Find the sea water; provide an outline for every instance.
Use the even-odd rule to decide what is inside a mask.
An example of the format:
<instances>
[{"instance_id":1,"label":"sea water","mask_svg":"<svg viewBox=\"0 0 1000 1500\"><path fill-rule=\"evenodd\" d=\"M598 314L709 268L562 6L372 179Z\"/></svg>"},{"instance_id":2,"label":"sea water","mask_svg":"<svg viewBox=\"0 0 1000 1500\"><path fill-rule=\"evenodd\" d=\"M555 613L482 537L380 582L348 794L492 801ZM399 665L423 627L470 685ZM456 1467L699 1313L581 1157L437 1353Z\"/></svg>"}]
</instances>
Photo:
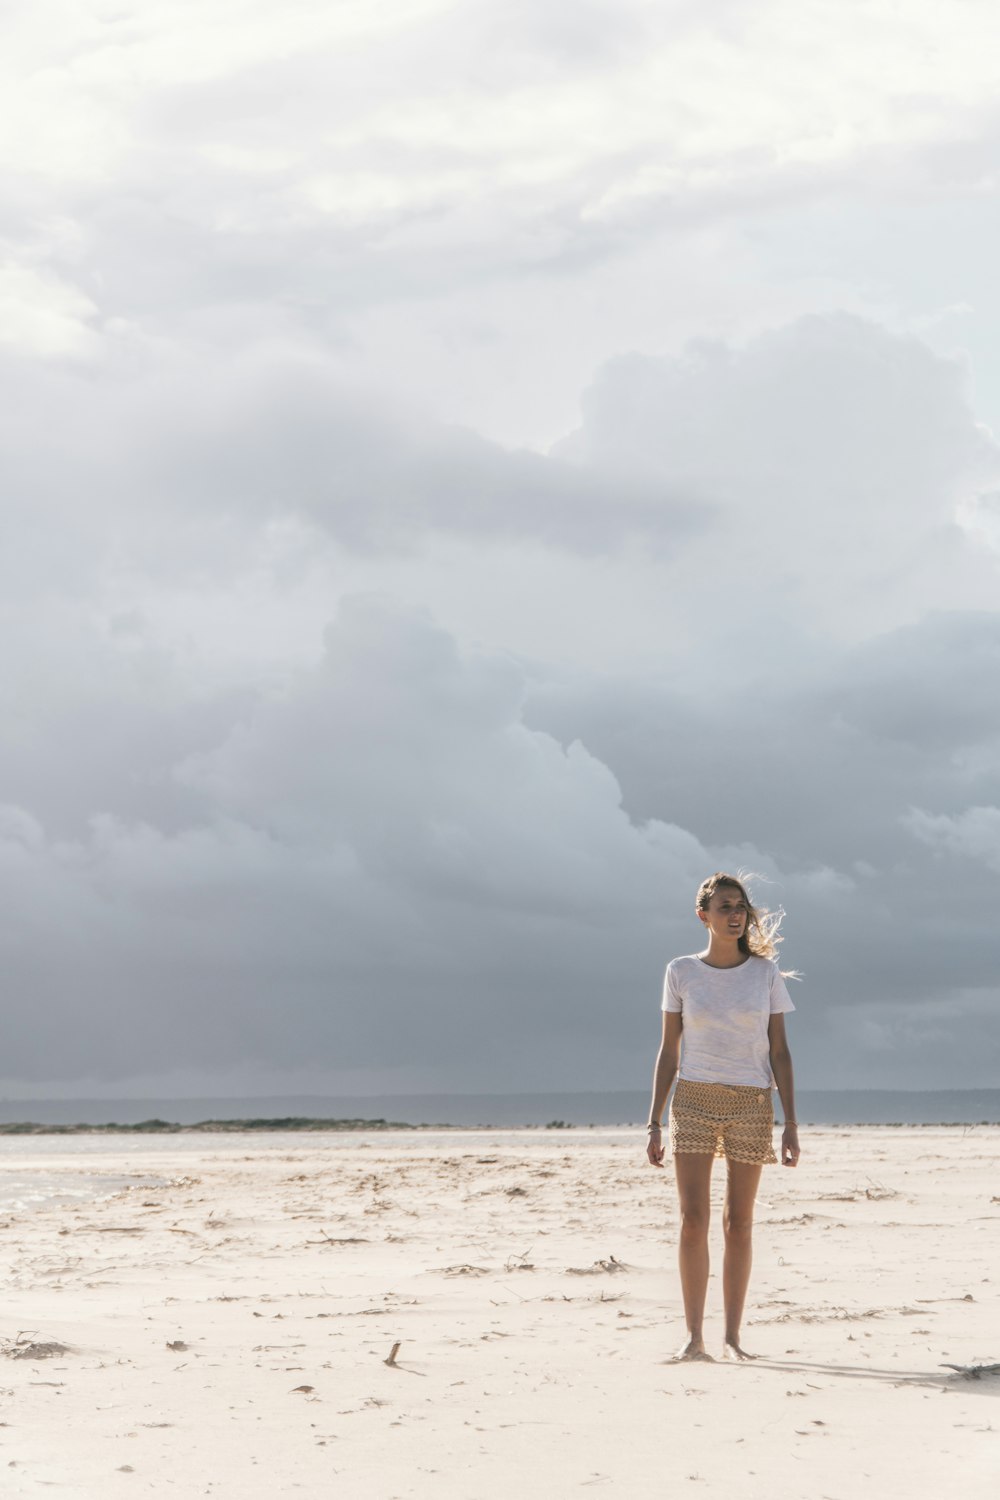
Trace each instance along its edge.
<instances>
[{"instance_id":1,"label":"sea water","mask_svg":"<svg viewBox=\"0 0 1000 1500\"><path fill-rule=\"evenodd\" d=\"M0 1123L32 1121L44 1125L136 1124L154 1119L189 1125L205 1120L342 1119L400 1122L429 1129L436 1126L506 1130L528 1127L574 1130L579 1147L587 1137L598 1141L603 1128L643 1124L649 1106L646 1091L583 1093L237 1098L166 1100L62 1100L0 1101ZM0 1135L0 1213L18 1213L54 1204L94 1201L134 1184L163 1180L157 1164L164 1156L209 1150L246 1153L245 1135L186 1133ZM1000 1089L949 1091L801 1091L797 1112L801 1125L973 1125L1000 1123ZM304 1142L332 1150L358 1145L354 1132L264 1133L254 1131L254 1150L284 1150ZM407 1145L408 1133L389 1132L380 1140L380 1150ZM120 1174L122 1156L135 1162L134 1174ZM114 1155L116 1172L102 1171L102 1162ZM61 1159L58 1165L41 1160L56 1155Z\"/></svg>"},{"instance_id":2,"label":"sea water","mask_svg":"<svg viewBox=\"0 0 1000 1500\"><path fill-rule=\"evenodd\" d=\"M558 1122L576 1126L645 1123L650 1096L645 1089L620 1091L332 1096L225 1097L174 1099L130 1099L0 1100L0 1124L27 1121L57 1125L120 1123L133 1125L155 1119L187 1125L207 1120L256 1120L294 1117L327 1120L383 1120L417 1125L474 1126L543 1126ZM798 1096L799 1122L818 1124L949 1124L1000 1123L1000 1089L940 1090L859 1090L839 1091L799 1089Z\"/></svg>"}]
</instances>

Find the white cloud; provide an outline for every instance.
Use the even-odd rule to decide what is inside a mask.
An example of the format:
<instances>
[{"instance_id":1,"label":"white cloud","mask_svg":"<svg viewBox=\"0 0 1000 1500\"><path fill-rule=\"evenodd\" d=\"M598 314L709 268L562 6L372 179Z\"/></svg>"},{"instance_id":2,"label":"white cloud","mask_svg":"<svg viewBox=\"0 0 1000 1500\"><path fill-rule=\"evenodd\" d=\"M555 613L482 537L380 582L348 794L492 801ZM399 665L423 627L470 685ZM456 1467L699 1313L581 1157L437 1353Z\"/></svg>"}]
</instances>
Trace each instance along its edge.
<instances>
[{"instance_id":1,"label":"white cloud","mask_svg":"<svg viewBox=\"0 0 1000 1500\"><path fill-rule=\"evenodd\" d=\"M959 507L958 516L959 523L971 536L984 543L994 551L1000 554L1000 489L990 489L976 494Z\"/></svg>"},{"instance_id":2,"label":"white cloud","mask_svg":"<svg viewBox=\"0 0 1000 1500\"><path fill-rule=\"evenodd\" d=\"M993 606L996 569L991 557L970 544L958 524L959 507L1000 471L1000 450L972 417L962 365L934 354L915 339L897 337L867 321L844 315L801 319L735 349L718 342L693 344L681 358L623 357L604 366L585 395L582 427L553 450L557 455L600 470L657 478L717 505L716 524L678 562L682 607L691 608L691 595L724 599L729 622L773 614L816 623L836 636L856 637L952 604ZM689 590L685 577L702 581Z\"/></svg>"},{"instance_id":3,"label":"white cloud","mask_svg":"<svg viewBox=\"0 0 1000 1500\"><path fill-rule=\"evenodd\" d=\"M934 848L960 858L985 864L989 868L1000 874L1000 808L993 806L975 806L967 808L957 815L932 814L918 808L911 809L903 819L904 826L918 839Z\"/></svg>"},{"instance_id":4,"label":"white cloud","mask_svg":"<svg viewBox=\"0 0 1000 1500\"><path fill-rule=\"evenodd\" d=\"M326 6L270 0L161 0L142 6L44 0L21 11L0 69L0 164L18 201L2 229L14 262L93 301L103 328L137 327L152 341L230 337L248 321L305 347L338 348L353 379L359 369L382 386L431 395L443 413L513 442L545 443L562 427L579 373L621 347L675 348L694 331L736 337L807 308L843 305L916 324L955 294L949 283L908 309L837 261L848 227L872 228L872 198L923 202L936 170L954 192L942 152L971 158L961 176L963 204L979 202L990 138L992 8L978 0L963 7L963 25L937 0L901 11L889 0L866 6L864 49L851 20L825 5L773 0L763 6L587 0L568 22L562 1L439 0ZM921 231L906 246L906 267L924 267L941 259ZM79 245L54 244L39 226L60 222ZM836 233L809 216L833 205ZM981 224L968 225L966 244L989 239Z\"/></svg>"},{"instance_id":5,"label":"white cloud","mask_svg":"<svg viewBox=\"0 0 1000 1500\"><path fill-rule=\"evenodd\" d=\"M679 486L578 468L528 451L513 451L351 386L330 360L296 354L267 342L237 354L226 351L121 351L121 360L104 360L84 378L64 369L26 377L13 363L0 376L18 420L9 424L0 447L13 480L6 519L12 537L3 559L14 589L29 587L65 545L67 567L89 582L138 569L148 577L238 579L259 564L266 551L274 568L333 542L356 555L416 555L435 537L470 537L603 556L637 536L655 556L667 556L710 519L711 510ZM58 446L45 441L54 424L60 431Z\"/></svg>"},{"instance_id":6,"label":"white cloud","mask_svg":"<svg viewBox=\"0 0 1000 1500\"><path fill-rule=\"evenodd\" d=\"M39 357L92 356L98 352L98 340L93 325L98 311L94 302L77 288L53 275L22 264L7 261L0 264L0 344L26 355Z\"/></svg>"}]
</instances>

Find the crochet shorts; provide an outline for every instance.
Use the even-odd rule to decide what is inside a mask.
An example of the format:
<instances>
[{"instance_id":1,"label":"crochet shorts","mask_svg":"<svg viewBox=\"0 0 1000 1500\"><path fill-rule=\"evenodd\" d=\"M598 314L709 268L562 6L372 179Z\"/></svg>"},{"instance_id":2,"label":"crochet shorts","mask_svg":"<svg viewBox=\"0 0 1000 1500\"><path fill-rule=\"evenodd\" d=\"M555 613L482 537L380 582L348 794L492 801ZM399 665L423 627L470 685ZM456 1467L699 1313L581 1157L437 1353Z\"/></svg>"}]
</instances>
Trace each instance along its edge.
<instances>
[{"instance_id":1,"label":"crochet shorts","mask_svg":"<svg viewBox=\"0 0 1000 1500\"><path fill-rule=\"evenodd\" d=\"M671 1153L696 1153L724 1157L729 1161L751 1164L773 1164L777 1161L772 1142L774 1119L771 1090L756 1087L697 1082L682 1079L677 1082L669 1113L669 1137Z\"/></svg>"}]
</instances>

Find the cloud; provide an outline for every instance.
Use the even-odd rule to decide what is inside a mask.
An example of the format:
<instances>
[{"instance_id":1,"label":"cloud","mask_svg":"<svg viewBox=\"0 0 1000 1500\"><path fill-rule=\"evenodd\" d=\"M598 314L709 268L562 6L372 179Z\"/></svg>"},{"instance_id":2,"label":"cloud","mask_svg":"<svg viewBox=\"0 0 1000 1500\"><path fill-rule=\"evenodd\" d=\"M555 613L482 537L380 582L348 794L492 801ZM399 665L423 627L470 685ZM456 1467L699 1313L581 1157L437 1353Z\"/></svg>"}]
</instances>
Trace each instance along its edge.
<instances>
[{"instance_id":1,"label":"cloud","mask_svg":"<svg viewBox=\"0 0 1000 1500\"><path fill-rule=\"evenodd\" d=\"M1000 736L1000 703L982 687L1000 672L1000 617L995 612L971 610L930 613L918 622L870 639L849 652L825 691L827 705L851 728L870 737L929 757L995 742Z\"/></svg>"},{"instance_id":2,"label":"cloud","mask_svg":"<svg viewBox=\"0 0 1000 1500\"><path fill-rule=\"evenodd\" d=\"M899 1083L928 1081L926 1038L983 1009L993 981L992 929L964 880L942 891L937 850L958 862L991 857L996 808L934 816L906 811L915 788L943 784L937 752L901 762L898 741L850 736L823 751L827 723L800 714L795 744L784 744L792 706L732 697L714 718L644 689L547 697L509 656L464 650L426 615L369 597L346 600L327 632L322 659L250 695L176 710L173 725L120 669L106 701L130 699L134 726L119 762L119 735L63 738L62 766L79 763L86 818L49 822L39 809L57 803L44 778L0 814L0 893L7 913L6 970L14 1015L6 1046L9 1077L59 1083L85 1076L106 1089L139 1077L250 1079L267 1092L293 1076L336 1091L381 1076L403 1088L612 1087L645 1075L656 1034L658 995L665 958L699 943L691 906L698 881L713 868L753 868L760 902L789 907L786 962L806 975L796 992L796 1053L805 1079L875 1085L889 1047ZM961 1065L955 1027L933 1054L938 1079ZM664 771L657 782L624 752L647 744Z\"/></svg>"},{"instance_id":3,"label":"cloud","mask_svg":"<svg viewBox=\"0 0 1000 1500\"><path fill-rule=\"evenodd\" d=\"M0 342L27 354L45 357L58 356L85 356L96 352L97 341L90 325L97 311L94 303L77 288L32 268L8 261L0 266Z\"/></svg>"},{"instance_id":4,"label":"cloud","mask_svg":"<svg viewBox=\"0 0 1000 1500\"><path fill-rule=\"evenodd\" d=\"M0 822L0 875L9 920L7 978L20 1013L7 1041L7 1071L26 1078L119 1077L183 1066L195 1051L202 1067L297 1068L322 1059L332 1078L379 1065L484 1086L518 1071L540 1084L555 1074L578 1079L596 1045L614 1060L630 1054L629 1029L655 1010L668 892L691 892L712 857L688 831L663 823L635 826L623 812L615 778L579 744L566 748L520 721L521 677L502 657L463 658L448 635L420 617L362 599L345 606L329 631L323 663L232 723L211 749L182 758L170 771L190 800L185 823L95 813L83 834L59 838L25 807L7 807Z\"/></svg>"},{"instance_id":5,"label":"cloud","mask_svg":"<svg viewBox=\"0 0 1000 1500\"><path fill-rule=\"evenodd\" d=\"M891 1054L896 1084L968 1075L956 1026L985 1009L993 980L992 928L965 879L942 889L936 851L944 849L960 869L993 858L998 812L987 807L945 816L897 810L921 778L884 765L870 802L849 793L877 757L861 742L834 783L835 755L818 765L823 725L801 732L803 799L785 795L791 765L775 764L774 704L754 719L751 698L728 702L729 739L719 723L678 726L673 703L643 724L620 691L604 722L617 724L631 711L631 743L650 742L673 769L649 808L618 742L602 737L599 698L570 738L568 716L541 728L541 695L506 656L465 652L427 616L366 597L342 605L317 665L196 722L202 745L133 740L128 760L142 806L92 813L84 826L60 833L23 802L0 812L0 892L7 915L5 962L13 1015L6 1044L8 1076L51 1083L85 1077L106 1088L142 1076L252 1078L267 1092L293 1076L336 1091L382 1075L412 1088L603 1087L644 1077L655 1041L663 962L699 943L691 905L696 884L713 868L754 868L758 901L789 906L786 962L806 975L796 991L795 1048L805 1080L875 1086ZM883 801L880 826L868 823L871 805Z\"/></svg>"},{"instance_id":6,"label":"cloud","mask_svg":"<svg viewBox=\"0 0 1000 1500\"><path fill-rule=\"evenodd\" d=\"M961 364L853 315L808 316L734 348L718 342L696 343L681 357L626 356L605 365L584 397L582 426L552 451L566 460L694 490L718 508L713 528L684 554L677 572L685 609L698 597L708 633L716 628L723 614L711 601L724 601L728 620L789 617L847 637L896 623L936 607L992 605L996 583L995 562L969 540L958 524L962 507L1000 472L1000 450L973 418Z\"/></svg>"},{"instance_id":7,"label":"cloud","mask_svg":"<svg viewBox=\"0 0 1000 1500\"><path fill-rule=\"evenodd\" d=\"M0 850L14 1017L9 1058L29 1078L251 1070L448 1083L622 1083L644 1075L663 958L692 944L690 890L716 864L759 867L763 897L788 905L788 960L807 974L796 1024L806 1077L879 1082L891 1058L909 1082L968 1078L960 1028L977 1026L977 1067L989 1064L997 785L997 444L975 417L996 402L988 193L996 136L985 0L962 28L943 4L869 6L867 48L828 7L584 0L569 14L556 0L317 7L305 0L224 5L45 3L20 12L0 69L5 208L0 211L1 479ZM570 427L581 372L597 368L574 433L547 453L527 449Z\"/></svg>"},{"instance_id":8,"label":"cloud","mask_svg":"<svg viewBox=\"0 0 1000 1500\"><path fill-rule=\"evenodd\" d=\"M661 483L621 483L606 474L591 474L529 452L510 452L467 431L414 420L407 413L386 411L310 362L265 358L225 382L225 397L208 413L181 397L175 410L176 430L167 434L158 458L158 482L186 502L212 509L228 502L251 515L296 513L348 546L369 550L409 548L436 532L525 540L587 552L614 548L626 535L639 533L666 548L702 523L703 509L696 500Z\"/></svg>"},{"instance_id":9,"label":"cloud","mask_svg":"<svg viewBox=\"0 0 1000 1500\"><path fill-rule=\"evenodd\" d=\"M1000 490L983 490L972 497L959 510L959 522L974 537L982 541L996 552L1000 552Z\"/></svg>"},{"instance_id":10,"label":"cloud","mask_svg":"<svg viewBox=\"0 0 1000 1500\"><path fill-rule=\"evenodd\" d=\"M940 615L854 646L824 649L788 675L762 660L752 675L711 692L727 662L726 653L707 647L701 659L707 685L657 675L532 682L525 721L565 742L578 738L615 774L630 818L680 822L710 848L728 839L768 852L772 883L759 891L764 901L787 906L785 961L805 974L796 1026L806 1070L836 1086L877 1086L876 1037L895 1047L892 1077L909 1086L962 1075L956 1034L922 1056L918 1040L974 1014L988 1017L996 996L992 875L997 866L997 757L1000 729L993 698L982 686L996 677L997 622L995 614ZM983 1024L984 1059L1000 1042L988 1019ZM742 634L735 628L727 641L738 660ZM976 1080L989 1082L985 1061Z\"/></svg>"},{"instance_id":11,"label":"cloud","mask_svg":"<svg viewBox=\"0 0 1000 1500\"><path fill-rule=\"evenodd\" d=\"M364 555L415 553L437 536L538 545L574 553L605 554L637 535L658 555L666 555L710 520L711 508L691 494L663 482L589 471L523 450L511 450L350 385L329 362L265 344L235 357L223 351L128 357L79 372L64 367L25 374L16 360L0 368L0 381L12 419L0 444L0 462L8 482L5 563L13 592L33 589L40 575L70 591L134 571L175 580L234 579L258 566L265 530L294 522L307 538L302 555L330 543Z\"/></svg>"},{"instance_id":12,"label":"cloud","mask_svg":"<svg viewBox=\"0 0 1000 1500\"><path fill-rule=\"evenodd\" d=\"M929 846L959 858L985 864L991 870L1000 873L1000 808L993 806L975 806L966 809L958 815L931 814L919 808L911 809L903 818L903 825L917 838Z\"/></svg>"},{"instance_id":13,"label":"cloud","mask_svg":"<svg viewBox=\"0 0 1000 1500\"><path fill-rule=\"evenodd\" d=\"M970 794L988 797L994 789L1000 722L992 696L977 689L995 673L996 616L941 616L863 644L814 657L811 671L786 676L763 663L746 682L734 681L720 697L655 677L533 682L526 706L527 721L565 741L578 737L615 772L629 813L636 819L681 817L710 842L731 834L772 850L785 867L808 862L821 849L838 870L849 874L857 861L867 861L873 871L889 870L909 852L898 827L909 806L929 801L953 814L967 806Z\"/></svg>"},{"instance_id":14,"label":"cloud","mask_svg":"<svg viewBox=\"0 0 1000 1500\"><path fill-rule=\"evenodd\" d=\"M601 557L633 539L656 569L675 558L668 598L687 616L709 577L734 614L799 618L849 633L912 615L914 598L926 609L992 597L996 561L956 524L957 509L1000 471L1000 452L972 419L959 366L857 318L807 318L740 348L703 344L677 360L633 357L607 365L585 397L583 427L548 457L502 446L350 383L334 359L264 339L234 353L221 348L157 351L120 330L114 356L83 373L61 368L25 375L15 362L0 371L14 420L1 455L12 485L13 554L66 537L68 562L91 552L88 568L236 572L250 568L262 526L292 519L354 551L370 554L419 551L436 535L530 545ZM54 421L61 431L58 447L43 440Z\"/></svg>"},{"instance_id":15,"label":"cloud","mask_svg":"<svg viewBox=\"0 0 1000 1500\"><path fill-rule=\"evenodd\" d=\"M949 146L980 124L974 114L992 99L993 79L971 25L956 28L943 5L902 17L889 0L870 8L868 46L860 57L851 27L818 7L773 0L750 16L727 0L651 7L642 0L579 2L570 24L559 0L514 5L446 0L318 8L304 1L243 3L237 29L225 0L210 0L194 9L163 0L140 11L46 1L23 14L7 56L3 95L7 173L39 194L32 217L13 228L19 250L28 225L55 214L87 231L74 267L83 296L97 283L103 316L168 325L210 307L269 303L302 329L329 319L342 335L364 311L534 273L575 275L581 266L626 255L649 232L689 232L866 182L881 163L881 180L898 185L909 156ZM799 86L804 62L819 56L808 91ZM45 268L67 270L58 251Z\"/></svg>"},{"instance_id":16,"label":"cloud","mask_svg":"<svg viewBox=\"0 0 1000 1500\"><path fill-rule=\"evenodd\" d=\"M606 364L583 399L583 427L555 450L578 461L613 463L626 470L697 478L717 495L740 505L748 542L760 525L771 543L778 529L791 532L786 550L836 548L836 555L872 552L882 568L889 548L905 560L913 529L952 519L954 507L981 476L997 471L1000 452L974 420L968 401L966 372L958 362L943 358L915 339L896 335L870 321L847 315L807 316L734 349L713 341L694 342L682 358L624 357ZM851 522L867 518L868 533L856 536Z\"/></svg>"},{"instance_id":17,"label":"cloud","mask_svg":"<svg viewBox=\"0 0 1000 1500\"><path fill-rule=\"evenodd\" d=\"M717 866L760 869L762 900L789 906L788 962L807 974L798 1028L805 1067L833 1073L848 1044L833 1012L866 1016L866 1035L903 1035L905 1007L939 1001L956 1017L991 985L990 926L971 923L961 883L941 898L939 850L968 871L975 847L957 842L968 806L994 807L998 723L989 693L999 648L995 610L970 608L995 566L948 518L996 458L971 416L957 365L857 319L808 319L743 347L699 347L680 360L630 360L602 371L585 403L582 431L554 458L512 452L345 386L328 364L261 345L237 359L211 350L197 385L188 353L79 373L62 366L10 387L7 471L26 486L9 567L9 733L1 750L13 989L26 1000L9 1056L25 1078L149 1076L151 1056L174 1076L191 1064L266 1077L321 1066L343 1085L376 1072L437 1085L627 1081L643 1068L663 960L697 942L688 907L697 881ZM337 614L317 665L314 646L268 656L271 624L298 608L313 553ZM349 599L360 570L434 600L448 627L386 598ZM501 647L543 604L550 618L519 658ZM66 417L60 445L46 445L42 394ZM462 589L448 595L446 543L462 545ZM470 646L488 599L497 608L485 647ZM550 652L556 617L574 639L567 659ZM226 610L243 654L223 667ZM906 823L912 807L956 823ZM58 949L45 942L43 916L63 934ZM589 659L610 639L604 674ZM914 1041L908 1077L923 1077Z\"/></svg>"}]
</instances>

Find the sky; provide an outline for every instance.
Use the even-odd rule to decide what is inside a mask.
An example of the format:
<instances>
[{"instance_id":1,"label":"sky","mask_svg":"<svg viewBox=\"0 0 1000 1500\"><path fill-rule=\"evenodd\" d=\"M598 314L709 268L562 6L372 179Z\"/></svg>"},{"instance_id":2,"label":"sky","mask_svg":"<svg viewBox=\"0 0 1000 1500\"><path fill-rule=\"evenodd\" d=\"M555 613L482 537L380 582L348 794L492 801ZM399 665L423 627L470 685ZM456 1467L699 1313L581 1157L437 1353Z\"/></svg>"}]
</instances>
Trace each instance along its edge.
<instances>
[{"instance_id":1,"label":"sky","mask_svg":"<svg viewBox=\"0 0 1000 1500\"><path fill-rule=\"evenodd\" d=\"M781 964L800 973L788 1028L802 1088L986 1088L1000 1078L1000 282L994 273L1000 216L999 10L981 0L143 0L23 0L9 5L0 74L0 946L4 993L0 1094L12 1098L625 1089L647 1086L658 1040L664 963L701 945L693 893L712 870L749 870L757 902L786 909Z\"/></svg>"}]
</instances>

